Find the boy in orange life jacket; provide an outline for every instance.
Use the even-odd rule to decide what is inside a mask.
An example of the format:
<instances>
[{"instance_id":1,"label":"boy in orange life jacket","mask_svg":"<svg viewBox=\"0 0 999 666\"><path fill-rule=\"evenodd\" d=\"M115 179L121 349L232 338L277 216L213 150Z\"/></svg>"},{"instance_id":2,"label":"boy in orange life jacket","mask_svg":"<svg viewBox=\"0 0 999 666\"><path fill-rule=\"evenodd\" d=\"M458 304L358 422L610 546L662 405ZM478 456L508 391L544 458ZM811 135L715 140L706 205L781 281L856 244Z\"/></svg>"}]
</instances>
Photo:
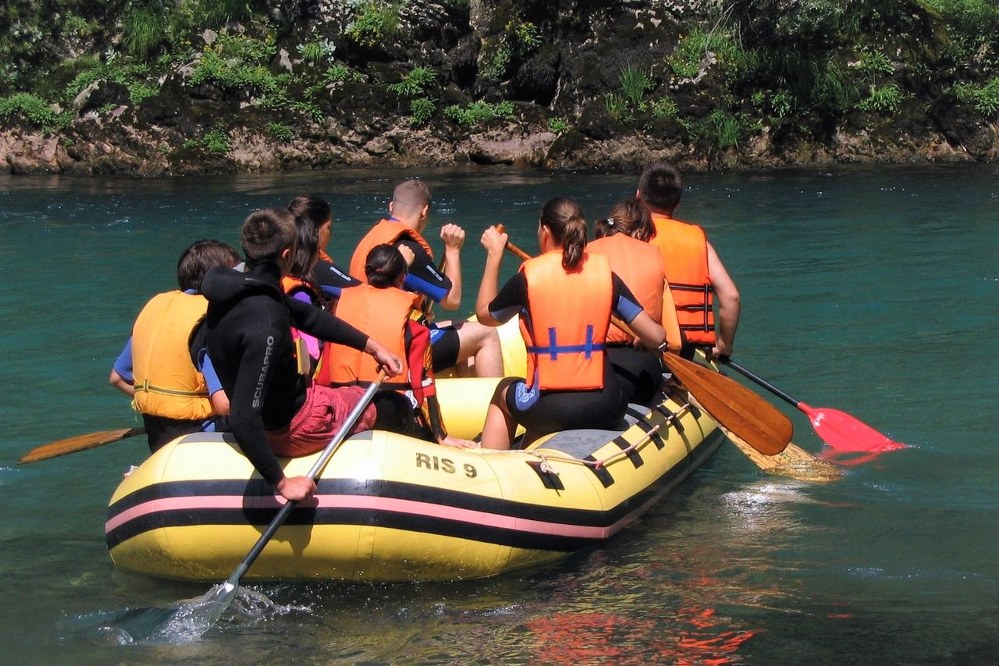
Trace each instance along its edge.
<instances>
[{"instance_id":1,"label":"boy in orange life jacket","mask_svg":"<svg viewBox=\"0 0 999 666\"><path fill-rule=\"evenodd\" d=\"M390 392L379 391L375 397L380 423L388 430L460 448L477 447L476 443L450 436L446 431L437 401L430 352L430 336L427 327L413 318L413 294L402 289L406 272L406 262L401 251L389 244L380 244L370 249L365 262L366 284L343 290L338 305L338 317L361 329L382 331L387 346L403 360L404 366L399 376L387 378L381 387L395 390ZM333 386L366 385L375 380L378 370L372 360L353 349L334 344L329 349L328 381ZM419 426L414 417L414 403L421 416ZM390 410L395 412L395 417L389 417ZM405 397L395 391L407 393Z\"/></svg>"},{"instance_id":2,"label":"boy in orange life jacket","mask_svg":"<svg viewBox=\"0 0 999 666\"><path fill-rule=\"evenodd\" d=\"M685 337L684 356L691 357L697 347L705 349L712 356L731 356L734 350L734 341L740 315L740 295L735 284L701 227L675 220L672 216L680 200L682 189L682 178L674 167L660 163L654 163L645 169L641 175L636 196L651 213L656 232L650 242L658 247L663 256L667 279L671 287L681 328ZM713 310L714 296L718 302L718 317L716 323Z\"/></svg>"},{"instance_id":3,"label":"boy in orange life jacket","mask_svg":"<svg viewBox=\"0 0 999 666\"><path fill-rule=\"evenodd\" d=\"M431 202L429 188L421 180L409 179L397 185L388 207L389 217L378 222L359 243L351 259L350 272L353 277L364 280L364 264L371 247L388 242L403 251L409 265L406 277L406 288L441 304L444 310L453 310L459 307L462 294L462 279L459 254L465 238L464 230L456 224L445 224L439 233L445 247L444 276L435 267L432 249L421 234L427 225ZM474 374L479 377L497 377L503 375L502 353L497 332L473 320L430 323L434 369L438 371L457 365L460 369L474 359ZM419 307L420 296L415 300Z\"/></svg>"},{"instance_id":4,"label":"boy in orange life jacket","mask_svg":"<svg viewBox=\"0 0 999 666\"><path fill-rule=\"evenodd\" d=\"M587 251L607 256L614 273L621 277L647 313L655 320L661 322L666 332L667 348L676 353L681 349L682 341L671 293L667 286L661 255L657 248L645 241L654 233L649 212L636 200L619 202L612 208L609 217L597 221L594 241L587 244ZM607 357L630 402L645 404L660 396L663 379L662 357L659 352L635 347L633 334L612 323L607 338Z\"/></svg>"},{"instance_id":5,"label":"boy in orange life jacket","mask_svg":"<svg viewBox=\"0 0 999 666\"><path fill-rule=\"evenodd\" d=\"M537 234L542 255L525 261L516 275L498 290L498 275L508 235L491 226L482 234L482 244L488 252L475 312L482 323L497 327L520 312L521 332L528 350L527 379L502 379L488 408L482 435L483 448L509 449L517 422L526 426L525 447L542 435L569 428L619 429L628 402L605 356L605 344L612 314L628 324L647 348L656 349L664 342L664 330L644 310L604 256L587 251L586 224L581 208L573 199L563 197L550 200L543 207Z\"/></svg>"},{"instance_id":6,"label":"boy in orange life jacket","mask_svg":"<svg viewBox=\"0 0 999 666\"><path fill-rule=\"evenodd\" d=\"M213 371L194 367L190 342L192 331L203 318L207 309L207 301L200 293L201 282L206 272L215 266L230 268L239 263L240 257L234 248L218 240L199 240L185 249L178 262L177 275L179 290L158 294L146 304L135 321L132 334L111 370L109 381L111 385L133 398L133 407L142 414L150 451L154 452L177 436L202 430L213 425L212 416L224 416L229 412L228 400Z\"/></svg>"}]
</instances>

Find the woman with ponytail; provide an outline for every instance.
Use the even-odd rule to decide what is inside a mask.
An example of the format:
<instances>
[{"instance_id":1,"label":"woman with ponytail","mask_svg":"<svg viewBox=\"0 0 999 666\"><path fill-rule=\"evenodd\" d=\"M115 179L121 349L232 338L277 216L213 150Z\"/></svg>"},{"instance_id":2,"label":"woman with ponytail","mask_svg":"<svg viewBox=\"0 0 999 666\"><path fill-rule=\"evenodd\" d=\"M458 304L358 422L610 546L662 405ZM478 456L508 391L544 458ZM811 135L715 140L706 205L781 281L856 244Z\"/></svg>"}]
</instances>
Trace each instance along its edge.
<instances>
[{"instance_id":1,"label":"woman with ponytail","mask_svg":"<svg viewBox=\"0 0 999 666\"><path fill-rule=\"evenodd\" d=\"M608 217L596 222L596 239L589 244L589 251L606 256L613 270L625 283L648 314L664 326L668 350L679 353L683 342L670 289L666 281L662 255L648 241L654 234L651 216L639 200L633 199L615 204ZM607 336L608 358L631 403L647 403L661 396L663 373L661 354L644 349L634 344L634 336L630 331L613 324Z\"/></svg>"},{"instance_id":2,"label":"woman with ponytail","mask_svg":"<svg viewBox=\"0 0 999 666\"><path fill-rule=\"evenodd\" d=\"M489 407L482 433L482 447L497 449L509 449L518 423L526 428L523 447L545 434L575 428L618 429L628 401L606 358L605 345L612 315L627 323L645 346L655 349L664 343L664 330L644 310L604 257L587 251L587 228L582 209L574 199L562 197L549 200L543 207L537 233L542 255L524 262L517 274L499 290L498 275L508 236L493 227L484 231L481 242L488 254L475 310L480 323L498 326L520 313L521 332L528 350L527 378L505 378L498 386Z\"/></svg>"}]
</instances>

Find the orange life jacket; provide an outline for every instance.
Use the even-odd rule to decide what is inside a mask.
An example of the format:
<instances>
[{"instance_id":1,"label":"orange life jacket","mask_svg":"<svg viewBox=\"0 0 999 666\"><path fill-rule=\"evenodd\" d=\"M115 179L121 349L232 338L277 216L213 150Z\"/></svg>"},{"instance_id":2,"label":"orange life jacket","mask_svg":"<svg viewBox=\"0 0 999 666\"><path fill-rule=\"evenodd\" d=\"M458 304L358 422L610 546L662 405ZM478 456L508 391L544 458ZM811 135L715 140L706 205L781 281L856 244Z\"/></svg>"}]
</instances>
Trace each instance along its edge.
<instances>
[{"instance_id":1,"label":"orange life jacket","mask_svg":"<svg viewBox=\"0 0 999 666\"><path fill-rule=\"evenodd\" d=\"M376 332L376 338L403 361L402 373L383 382L382 387L403 390L410 389L410 372L405 341L405 330L412 307L412 294L394 287L376 288L366 283L345 289L341 293L337 316L360 330ZM378 376L378 365L370 355L359 350L338 344L328 343L329 353L325 358L317 379L317 383L335 386L362 384L373 382Z\"/></svg>"},{"instance_id":2,"label":"orange life jacket","mask_svg":"<svg viewBox=\"0 0 999 666\"><path fill-rule=\"evenodd\" d=\"M657 233L649 242L659 248L663 258L666 275L673 297L681 330L689 343L700 345L713 345L716 341L713 305L713 289L708 268L706 235L701 227L672 219L660 213L653 213L652 218Z\"/></svg>"},{"instance_id":3,"label":"orange life jacket","mask_svg":"<svg viewBox=\"0 0 999 666\"><path fill-rule=\"evenodd\" d=\"M587 250L607 257L613 272L618 275L631 291L645 311L656 322L662 321L662 307L665 276L661 254L658 249L645 242L637 240L622 232L591 241L587 245ZM633 339L631 335L613 324L607 334L607 343L630 343Z\"/></svg>"},{"instance_id":4,"label":"orange life jacket","mask_svg":"<svg viewBox=\"0 0 999 666\"><path fill-rule=\"evenodd\" d=\"M180 291L172 291L157 295L147 303L137 318L132 332L132 354L134 385L133 407L141 413L175 419L190 420L203 419L211 415L213 411L204 377L196 369L191 359L189 341L192 330L207 311L207 300L199 294L187 294Z\"/></svg>"},{"instance_id":5,"label":"orange life jacket","mask_svg":"<svg viewBox=\"0 0 999 666\"><path fill-rule=\"evenodd\" d=\"M376 224L360 241L352 256L349 268L350 275L366 283L365 264L368 253L376 246L382 244L393 244L404 237L416 241L426 252L432 260L433 252L431 247L421 235L400 222L383 219Z\"/></svg>"},{"instance_id":6,"label":"orange life jacket","mask_svg":"<svg viewBox=\"0 0 999 666\"><path fill-rule=\"evenodd\" d=\"M528 306L526 315L520 318L521 331L528 352L527 381L529 387L539 386L542 390L590 390L603 388L605 345L612 309L613 288L612 273L608 259L602 255L586 252L580 269L567 273L562 266L562 251L557 249L525 261L520 268L526 277Z\"/></svg>"}]
</instances>

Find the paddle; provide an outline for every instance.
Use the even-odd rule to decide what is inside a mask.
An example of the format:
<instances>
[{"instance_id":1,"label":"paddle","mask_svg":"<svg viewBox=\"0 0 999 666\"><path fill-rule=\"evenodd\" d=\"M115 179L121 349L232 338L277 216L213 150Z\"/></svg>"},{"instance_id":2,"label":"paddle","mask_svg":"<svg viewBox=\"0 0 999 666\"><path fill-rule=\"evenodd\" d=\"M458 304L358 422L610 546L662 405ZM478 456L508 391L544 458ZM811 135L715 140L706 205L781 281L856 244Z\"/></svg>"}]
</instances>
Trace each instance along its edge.
<instances>
[{"instance_id":1,"label":"paddle","mask_svg":"<svg viewBox=\"0 0 999 666\"><path fill-rule=\"evenodd\" d=\"M884 452L906 448L907 445L894 441L850 415L839 410L828 408L814 408L803 402L794 398L727 357L721 357L721 362L731 367L748 378L797 408L808 416L815 432L833 449L843 452L853 453L866 452Z\"/></svg>"},{"instance_id":2,"label":"paddle","mask_svg":"<svg viewBox=\"0 0 999 666\"><path fill-rule=\"evenodd\" d=\"M787 447L793 433L793 427L789 419L769 403L737 382L710 369L667 352L662 356L670 370L687 388L696 401L717 421L733 432L755 449L765 455L777 455ZM506 249L523 260L531 259L529 255L508 240L506 244ZM503 233L502 226L497 226L498 230Z\"/></svg>"},{"instance_id":3,"label":"paddle","mask_svg":"<svg viewBox=\"0 0 999 666\"><path fill-rule=\"evenodd\" d=\"M185 633L185 638L196 638L208 631L228 608L237 594L240 580L299 502L287 501L278 512L239 565L234 570L225 583L214 587L201 597L180 602L171 608L151 607L126 611L117 617L127 621L127 625L140 628L145 637L155 636L165 638L165 629L178 624ZM326 446L309 471L306 476L315 481L370 402L386 375L384 368L345 419L339 430Z\"/></svg>"},{"instance_id":4,"label":"paddle","mask_svg":"<svg viewBox=\"0 0 999 666\"><path fill-rule=\"evenodd\" d=\"M18 464L25 464L40 461L93 448L145 433L144 427L130 428L102 431L76 436L55 441L35 448L26 453L19 459Z\"/></svg>"}]
</instances>

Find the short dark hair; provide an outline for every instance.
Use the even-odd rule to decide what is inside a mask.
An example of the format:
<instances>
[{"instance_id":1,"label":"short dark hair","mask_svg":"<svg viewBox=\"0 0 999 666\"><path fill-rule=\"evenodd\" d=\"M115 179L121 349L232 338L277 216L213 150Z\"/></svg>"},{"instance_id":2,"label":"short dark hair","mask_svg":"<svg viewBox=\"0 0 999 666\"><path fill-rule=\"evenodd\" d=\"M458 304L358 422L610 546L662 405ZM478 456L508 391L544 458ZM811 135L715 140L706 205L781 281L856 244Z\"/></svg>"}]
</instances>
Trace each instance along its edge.
<instances>
[{"instance_id":1,"label":"short dark hair","mask_svg":"<svg viewBox=\"0 0 999 666\"><path fill-rule=\"evenodd\" d=\"M407 271L407 264L401 252L392 244L380 244L373 247L367 255L365 263L365 275L369 283L374 287L382 288L394 285L400 276L404 275Z\"/></svg>"},{"instance_id":2,"label":"short dark hair","mask_svg":"<svg viewBox=\"0 0 999 666\"><path fill-rule=\"evenodd\" d=\"M653 163L646 168L640 176L638 189L640 198L647 207L654 210L672 214L679 202L682 193L683 185L681 176L675 168L663 163Z\"/></svg>"},{"instance_id":3,"label":"short dark hair","mask_svg":"<svg viewBox=\"0 0 999 666\"><path fill-rule=\"evenodd\" d=\"M420 179L409 179L400 183L395 187L392 200L397 212L401 214L416 214L425 206L431 205L432 201L429 187Z\"/></svg>"},{"instance_id":4,"label":"short dark hair","mask_svg":"<svg viewBox=\"0 0 999 666\"><path fill-rule=\"evenodd\" d=\"M284 208L269 208L253 212L244 220L241 231L241 243L247 262L266 261L276 261L283 249L294 248L297 233L294 214Z\"/></svg>"},{"instance_id":5,"label":"short dark hair","mask_svg":"<svg viewBox=\"0 0 999 666\"><path fill-rule=\"evenodd\" d=\"M179 287L183 291L193 290L198 292L203 279L208 270L214 267L222 267L231 268L240 262L240 257L236 249L224 242L212 239L201 239L188 246L179 257L177 268L177 278Z\"/></svg>"}]
</instances>

